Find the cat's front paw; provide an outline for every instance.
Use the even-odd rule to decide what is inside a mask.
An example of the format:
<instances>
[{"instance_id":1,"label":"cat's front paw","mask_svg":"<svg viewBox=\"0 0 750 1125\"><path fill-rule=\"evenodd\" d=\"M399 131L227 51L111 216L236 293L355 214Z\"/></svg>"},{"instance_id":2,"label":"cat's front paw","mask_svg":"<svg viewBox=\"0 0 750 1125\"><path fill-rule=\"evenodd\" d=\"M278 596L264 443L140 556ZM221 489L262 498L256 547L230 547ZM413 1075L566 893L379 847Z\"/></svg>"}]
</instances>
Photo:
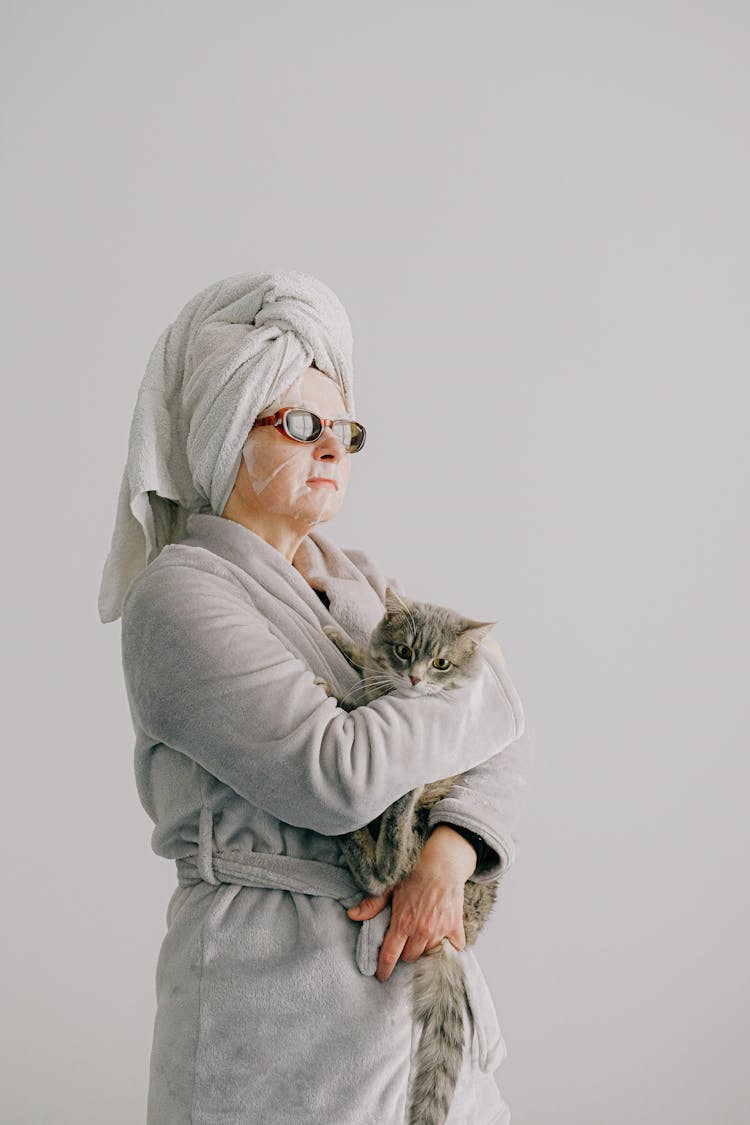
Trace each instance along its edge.
<instances>
[{"instance_id":1,"label":"cat's front paw","mask_svg":"<svg viewBox=\"0 0 750 1125\"><path fill-rule=\"evenodd\" d=\"M324 625L323 630L326 635L333 643L340 647L340 642L345 639L340 631L336 626Z\"/></svg>"},{"instance_id":2,"label":"cat's front paw","mask_svg":"<svg viewBox=\"0 0 750 1125\"><path fill-rule=\"evenodd\" d=\"M318 686L322 688L327 695L335 698L336 694L327 680L321 677L316 677L313 682Z\"/></svg>"}]
</instances>

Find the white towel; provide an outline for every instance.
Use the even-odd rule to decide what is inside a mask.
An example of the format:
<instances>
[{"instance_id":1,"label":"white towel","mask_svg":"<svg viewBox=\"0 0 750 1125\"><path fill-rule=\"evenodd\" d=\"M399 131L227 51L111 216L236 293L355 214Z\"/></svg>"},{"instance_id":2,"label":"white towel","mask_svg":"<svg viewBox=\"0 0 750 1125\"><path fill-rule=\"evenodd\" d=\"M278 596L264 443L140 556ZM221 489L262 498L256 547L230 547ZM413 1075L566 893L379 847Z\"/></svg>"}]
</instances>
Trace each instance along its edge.
<instances>
[{"instance_id":1,"label":"white towel","mask_svg":"<svg viewBox=\"0 0 750 1125\"><path fill-rule=\"evenodd\" d=\"M101 622L117 620L130 582L167 544L183 538L189 512L222 512L237 477L244 442L257 415L284 392L312 364L338 383L348 412L354 415L352 333L346 310L331 289L317 278L296 270L257 274L239 274L216 282L193 297L161 335L152 352L139 391L130 429L128 453L120 490L111 548L104 566L98 603Z\"/></svg>"}]
</instances>

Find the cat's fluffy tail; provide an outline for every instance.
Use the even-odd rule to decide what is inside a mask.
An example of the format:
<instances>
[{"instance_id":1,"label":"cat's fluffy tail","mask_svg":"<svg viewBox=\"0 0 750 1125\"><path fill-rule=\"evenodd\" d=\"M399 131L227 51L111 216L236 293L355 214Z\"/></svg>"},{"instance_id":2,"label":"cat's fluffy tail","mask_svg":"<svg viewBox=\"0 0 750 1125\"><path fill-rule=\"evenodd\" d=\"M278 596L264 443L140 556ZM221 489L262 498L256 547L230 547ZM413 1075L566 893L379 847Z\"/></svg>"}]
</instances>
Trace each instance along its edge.
<instances>
[{"instance_id":1,"label":"cat's fluffy tail","mask_svg":"<svg viewBox=\"0 0 750 1125\"><path fill-rule=\"evenodd\" d=\"M466 1006L466 990L459 952L445 937L439 946L422 954L415 963L413 978L413 1008L415 1020L424 1021L417 1053L408 1121L410 1125L444 1125L455 1089L462 1063L464 1043L464 1013Z\"/></svg>"}]
</instances>

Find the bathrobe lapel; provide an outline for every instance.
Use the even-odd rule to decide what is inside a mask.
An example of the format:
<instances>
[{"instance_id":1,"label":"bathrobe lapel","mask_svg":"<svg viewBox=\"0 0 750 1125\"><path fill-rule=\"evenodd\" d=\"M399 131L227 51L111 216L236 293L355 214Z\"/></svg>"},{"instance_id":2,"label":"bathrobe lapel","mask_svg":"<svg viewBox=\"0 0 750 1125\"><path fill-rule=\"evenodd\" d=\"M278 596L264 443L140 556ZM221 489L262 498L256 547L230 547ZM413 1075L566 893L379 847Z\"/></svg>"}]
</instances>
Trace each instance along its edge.
<instances>
[{"instance_id":1,"label":"bathrobe lapel","mask_svg":"<svg viewBox=\"0 0 750 1125\"><path fill-rule=\"evenodd\" d=\"M275 548L245 526L216 515L201 513L189 515L183 544L206 548L239 568L250 590L255 607L318 675L328 679L336 690L344 693L352 690L359 681L359 675L322 631L325 624L335 624L356 644L365 645L372 630L384 613L384 588L382 578L369 571L365 573L357 567L347 553L318 531L308 534L300 545L291 563ZM315 590L324 590L329 600L328 609L316 594ZM364 557L361 552L351 551L356 558Z\"/></svg>"},{"instance_id":2,"label":"bathrobe lapel","mask_svg":"<svg viewBox=\"0 0 750 1125\"><path fill-rule=\"evenodd\" d=\"M294 557L294 566L314 590L324 590L330 600L329 613L351 640L360 645L366 645L373 628L384 614L384 601L362 571L355 566L347 553L317 531L308 535L300 545Z\"/></svg>"}]
</instances>

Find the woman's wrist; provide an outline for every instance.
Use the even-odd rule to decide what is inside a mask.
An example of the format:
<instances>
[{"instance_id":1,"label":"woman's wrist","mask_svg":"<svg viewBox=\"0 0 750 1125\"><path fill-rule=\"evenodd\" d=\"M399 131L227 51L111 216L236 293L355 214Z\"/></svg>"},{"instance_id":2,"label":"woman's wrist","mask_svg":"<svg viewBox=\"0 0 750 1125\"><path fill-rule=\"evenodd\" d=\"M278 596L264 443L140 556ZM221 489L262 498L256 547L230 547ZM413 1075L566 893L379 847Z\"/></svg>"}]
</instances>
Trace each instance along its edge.
<instances>
[{"instance_id":1,"label":"woman's wrist","mask_svg":"<svg viewBox=\"0 0 750 1125\"><path fill-rule=\"evenodd\" d=\"M432 830L422 849L421 861L426 866L433 867L442 873L448 871L461 881L465 881L476 871L477 861L477 852L469 840L447 823L438 823Z\"/></svg>"},{"instance_id":2,"label":"woman's wrist","mask_svg":"<svg viewBox=\"0 0 750 1125\"><path fill-rule=\"evenodd\" d=\"M462 825L451 822L439 822L436 823L446 823L456 832L465 838L474 848L476 855L476 862L477 868L481 866L488 851L488 847L484 839L478 834Z\"/></svg>"}]
</instances>

